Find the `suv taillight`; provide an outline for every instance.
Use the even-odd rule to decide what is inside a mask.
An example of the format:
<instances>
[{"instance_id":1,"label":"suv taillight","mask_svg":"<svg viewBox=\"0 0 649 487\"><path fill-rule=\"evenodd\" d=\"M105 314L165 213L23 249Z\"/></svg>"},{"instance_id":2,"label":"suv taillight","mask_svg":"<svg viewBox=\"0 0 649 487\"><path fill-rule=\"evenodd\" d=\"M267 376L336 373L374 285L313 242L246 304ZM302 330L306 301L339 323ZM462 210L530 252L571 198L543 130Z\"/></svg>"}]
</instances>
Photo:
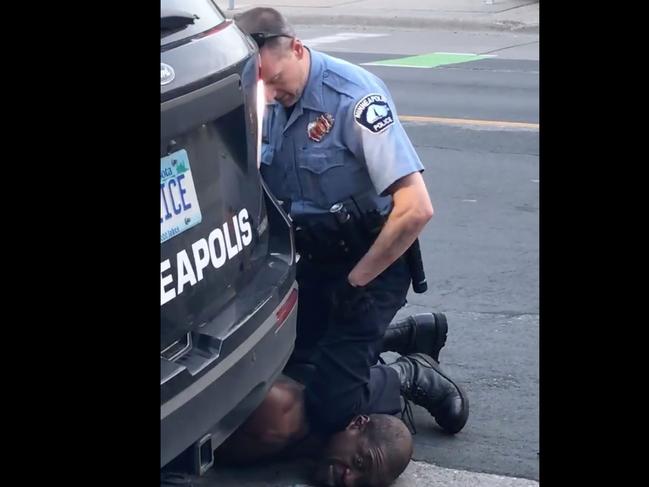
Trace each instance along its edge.
<instances>
[{"instance_id":1,"label":"suv taillight","mask_svg":"<svg viewBox=\"0 0 649 487\"><path fill-rule=\"evenodd\" d=\"M297 302L298 294L298 290L294 288L284 302L280 307L276 313L277 325L275 332L276 333L279 331L294 308Z\"/></svg>"}]
</instances>

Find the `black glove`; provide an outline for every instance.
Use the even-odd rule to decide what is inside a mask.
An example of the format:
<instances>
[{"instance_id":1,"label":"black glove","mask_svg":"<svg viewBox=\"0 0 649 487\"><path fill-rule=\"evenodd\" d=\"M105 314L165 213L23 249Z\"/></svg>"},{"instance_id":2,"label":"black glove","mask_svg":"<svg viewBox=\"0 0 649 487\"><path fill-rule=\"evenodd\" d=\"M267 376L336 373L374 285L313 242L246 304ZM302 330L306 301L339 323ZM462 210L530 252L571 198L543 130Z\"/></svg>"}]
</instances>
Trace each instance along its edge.
<instances>
[{"instance_id":1,"label":"black glove","mask_svg":"<svg viewBox=\"0 0 649 487\"><path fill-rule=\"evenodd\" d=\"M334 318L345 319L349 319L358 314L366 313L371 305L371 297L365 287L355 287L350 284L346 276L336 283L333 288L331 302L332 300L333 314Z\"/></svg>"}]
</instances>

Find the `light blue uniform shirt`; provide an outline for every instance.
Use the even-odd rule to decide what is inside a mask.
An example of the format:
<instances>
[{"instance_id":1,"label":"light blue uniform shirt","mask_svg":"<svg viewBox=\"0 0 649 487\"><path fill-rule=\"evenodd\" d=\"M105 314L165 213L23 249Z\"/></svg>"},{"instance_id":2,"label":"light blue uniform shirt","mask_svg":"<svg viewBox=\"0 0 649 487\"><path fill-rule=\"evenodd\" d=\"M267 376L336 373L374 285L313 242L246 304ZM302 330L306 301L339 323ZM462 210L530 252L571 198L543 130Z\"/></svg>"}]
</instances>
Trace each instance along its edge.
<instances>
[{"instance_id":1,"label":"light blue uniform shirt","mask_svg":"<svg viewBox=\"0 0 649 487\"><path fill-rule=\"evenodd\" d=\"M379 211L385 213L391 204L391 196L385 194L386 189L397 180L409 174L424 170L423 166L398 118L394 103L385 84L373 74L360 67L317 51L310 49L311 59L310 73L304 91L287 121L285 108L278 103L268 105L264 120L261 172L273 193L279 200L291 200L291 216L295 218L304 215L327 213L331 206L352 196L367 195ZM334 120L330 125L325 119Z\"/></svg>"}]
</instances>

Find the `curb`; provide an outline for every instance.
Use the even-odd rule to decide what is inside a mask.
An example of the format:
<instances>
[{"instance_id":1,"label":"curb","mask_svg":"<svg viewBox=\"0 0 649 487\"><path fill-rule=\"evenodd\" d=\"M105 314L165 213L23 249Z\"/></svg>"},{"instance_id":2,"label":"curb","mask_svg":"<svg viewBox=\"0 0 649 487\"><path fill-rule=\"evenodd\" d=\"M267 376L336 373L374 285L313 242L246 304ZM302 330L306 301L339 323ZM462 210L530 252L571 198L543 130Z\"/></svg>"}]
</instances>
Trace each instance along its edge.
<instances>
[{"instance_id":1,"label":"curb","mask_svg":"<svg viewBox=\"0 0 649 487\"><path fill-rule=\"evenodd\" d=\"M531 33L539 34L539 23L526 23L514 21L485 21L451 18L426 18L397 16L393 17L348 15L322 15L294 14L286 13L286 19L294 25L334 25L395 27L419 29L427 29L434 28L448 30L490 31Z\"/></svg>"},{"instance_id":2,"label":"curb","mask_svg":"<svg viewBox=\"0 0 649 487\"><path fill-rule=\"evenodd\" d=\"M528 23L508 20L492 21L452 18L425 18L409 16L396 16L392 17L382 16L339 14L324 15L320 14L292 14L286 11L285 16L292 25L325 25L329 26L336 25L353 26L357 27L364 26L395 28L426 29L477 31L504 32L511 32L535 34L539 33L539 22ZM229 19L243 10L237 9L226 11L226 15Z\"/></svg>"}]
</instances>

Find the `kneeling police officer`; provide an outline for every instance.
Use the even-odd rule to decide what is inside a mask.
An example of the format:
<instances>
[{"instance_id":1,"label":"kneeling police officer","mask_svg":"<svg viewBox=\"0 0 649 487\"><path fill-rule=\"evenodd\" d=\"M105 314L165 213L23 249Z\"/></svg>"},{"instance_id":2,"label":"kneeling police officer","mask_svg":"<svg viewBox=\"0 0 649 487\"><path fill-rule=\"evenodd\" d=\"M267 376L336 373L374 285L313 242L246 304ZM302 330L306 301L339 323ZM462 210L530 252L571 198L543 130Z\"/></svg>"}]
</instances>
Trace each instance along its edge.
<instances>
[{"instance_id":1,"label":"kneeling police officer","mask_svg":"<svg viewBox=\"0 0 649 487\"><path fill-rule=\"evenodd\" d=\"M268 104L264 120L261 174L273 194L282 201L294 224L299 260L297 274L300 291L295 351L286 369L287 374L307 363L316 368L304 390L305 409L311 424L325 432L341 431L356 414L396 413L401 410L401 396L426 408L444 430L451 434L460 431L468 419L469 404L465 392L439 367L438 354L446 339L446 323L443 314L412 317L387 329L396 312L404 305L411 281L416 292L426 288L416 239L434 212L421 172L424 168L398 118L394 103L384 82L362 68L304 46L280 12L270 8L253 8L235 17L238 26L253 37L260 50L261 76L265 83ZM377 365L380 353L387 348L404 354L391 365Z\"/></svg>"}]
</instances>

